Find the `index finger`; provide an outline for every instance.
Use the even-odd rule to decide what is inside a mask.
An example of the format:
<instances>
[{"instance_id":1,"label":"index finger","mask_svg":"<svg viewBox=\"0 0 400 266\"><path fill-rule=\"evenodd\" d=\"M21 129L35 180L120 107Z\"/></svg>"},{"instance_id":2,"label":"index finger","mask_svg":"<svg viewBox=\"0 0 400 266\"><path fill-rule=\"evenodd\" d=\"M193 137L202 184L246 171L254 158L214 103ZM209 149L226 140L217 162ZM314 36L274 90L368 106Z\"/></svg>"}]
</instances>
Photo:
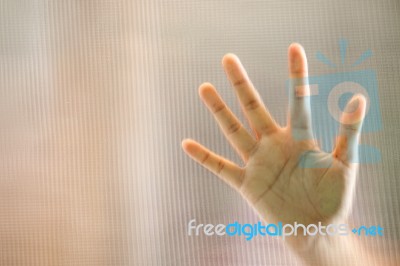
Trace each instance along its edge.
<instances>
[{"instance_id":1,"label":"index finger","mask_svg":"<svg viewBox=\"0 0 400 266\"><path fill-rule=\"evenodd\" d=\"M306 54L303 48L300 44L294 43L289 46L288 52L290 81L289 88L289 103L290 107L289 120L289 125L295 138L298 139L313 139L311 119L310 90L308 82L308 70Z\"/></svg>"}]
</instances>

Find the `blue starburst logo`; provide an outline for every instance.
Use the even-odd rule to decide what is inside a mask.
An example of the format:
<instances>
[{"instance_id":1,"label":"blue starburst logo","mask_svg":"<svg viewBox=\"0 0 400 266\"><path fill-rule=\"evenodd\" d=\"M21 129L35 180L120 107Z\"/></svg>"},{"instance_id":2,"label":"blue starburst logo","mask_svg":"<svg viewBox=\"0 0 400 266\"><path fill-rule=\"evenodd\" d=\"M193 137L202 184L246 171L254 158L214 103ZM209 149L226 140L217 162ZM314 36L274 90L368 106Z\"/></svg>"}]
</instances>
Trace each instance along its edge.
<instances>
[{"instance_id":1,"label":"blue starburst logo","mask_svg":"<svg viewBox=\"0 0 400 266\"><path fill-rule=\"evenodd\" d=\"M348 43L346 39L341 39L339 42L341 60L341 64L345 66L346 58ZM338 66L329 59L324 54L319 51L316 54L316 58L323 63L334 69ZM359 57L352 65L351 63L351 67L355 67L359 65L367 59L372 56L372 52L369 48L368 50L364 51Z\"/></svg>"},{"instance_id":2,"label":"blue starburst logo","mask_svg":"<svg viewBox=\"0 0 400 266\"><path fill-rule=\"evenodd\" d=\"M360 67L367 59L371 58L373 54L370 49L360 53L357 59L350 64L346 64L346 60L348 49L348 41L342 38L339 42L340 55L339 64L320 51L316 52L316 58L331 70L341 70L341 72L308 77L308 83L310 90L313 131L315 136L323 149L328 152L333 149L340 124L340 118L347 102L356 93L363 94L367 100L366 115L363 123L362 134L369 134L380 131L382 127L378 91L378 84L376 72L372 69L355 70L354 67ZM359 148L359 156L355 159L354 163L376 163L381 161L381 154L379 149L373 146L364 143L360 143ZM296 86L295 81L291 80L286 84L289 86ZM293 136L296 138L301 138L301 136ZM303 165L306 167L313 167L308 165Z\"/></svg>"}]
</instances>

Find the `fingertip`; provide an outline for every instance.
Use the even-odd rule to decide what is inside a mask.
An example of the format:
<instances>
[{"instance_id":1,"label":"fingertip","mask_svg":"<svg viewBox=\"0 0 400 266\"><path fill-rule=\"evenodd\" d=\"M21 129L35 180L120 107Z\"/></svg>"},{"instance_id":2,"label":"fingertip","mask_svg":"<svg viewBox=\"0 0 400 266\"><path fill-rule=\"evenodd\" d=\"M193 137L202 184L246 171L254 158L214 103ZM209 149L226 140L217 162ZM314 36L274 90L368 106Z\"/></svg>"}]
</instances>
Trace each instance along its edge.
<instances>
[{"instance_id":1,"label":"fingertip","mask_svg":"<svg viewBox=\"0 0 400 266\"><path fill-rule=\"evenodd\" d=\"M342 116L341 123L346 124L355 124L360 122L364 119L366 110L366 106L367 104L365 96L361 94L355 94L351 99L346 106Z\"/></svg>"},{"instance_id":2,"label":"fingertip","mask_svg":"<svg viewBox=\"0 0 400 266\"><path fill-rule=\"evenodd\" d=\"M306 75L307 75L308 71L307 62L305 51L303 47L298 43L293 43L289 46L288 51L289 67L289 71L291 75L291 77L302 77Z\"/></svg>"},{"instance_id":3,"label":"fingertip","mask_svg":"<svg viewBox=\"0 0 400 266\"><path fill-rule=\"evenodd\" d=\"M364 113L366 108L366 99L364 95L360 94L355 94L349 102L348 106L350 110L348 111L352 112L355 112Z\"/></svg>"},{"instance_id":4,"label":"fingertip","mask_svg":"<svg viewBox=\"0 0 400 266\"><path fill-rule=\"evenodd\" d=\"M360 110L360 115L359 113L360 120L363 120L365 116L367 104L367 101L365 96L361 94L358 94L354 97L357 97L359 103L359 107L358 107Z\"/></svg>"},{"instance_id":5,"label":"fingertip","mask_svg":"<svg viewBox=\"0 0 400 266\"><path fill-rule=\"evenodd\" d=\"M191 139L187 138L182 141L182 147L186 152L191 153L196 152L201 146L195 141Z\"/></svg>"},{"instance_id":6,"label":"fingertip","mask_svg":"<svg viewBox=\"0 0 400 266\"><path fill-rule=\"evenodd\" d=\"M364 111L365 111L367 103L366 97L362 94L357 94L352 98L357 98L358 102L359 100L360 108Z\"/></svg>"},{"instance_id":7,"label":"fingertip","mask_svg":"<svg viewBox=\"0 0 400 266\"><path fill-rule=\"evenodd\" d=\"M305 51L303 47L300 43L294 42L290 44L288 48L288 54L291 55L305 54Z\"/></svg>"},{"instance_id":8,"label":"fingertip","mask_svg":"<svg viewBox=\"0 0 400 266\"><path fill-rule=\"evenodd\" d=\"M202 145L195 141L191 139L184 139L182 142L182 147L186 154L192 158L196 160L198 160L199 156L200 158L204 149L204 148Z\"/></svg>"},{"instance_id":9,"label":"fingertip","mask_svg":"<svg viewBox=\"0 0 400 266\"><path fill-rule=\"evenodd\" d=\"M199 90L198 90L200 97L204 99L208 95L214 91L215 91L215 90L214 86L210 83L208 82L204 82L206 83L202 83L199 87Z\"/></svg>"},{"instance_id":10,"label":"fingertip","mask_svg":"<svg viewBox=\"0 0 400 266\"><path fill-rule=\"evenodd\" d=\"M181 145L183 149L183 150L187 151L189 148L191 140L189 139L184 139L183 141L182 139Z\"/></svg>"},{"instance_id":11,"label":"fingertip","mask_svg":"<svg viewBox=\"0 0 400 266\"><path fill-rule=\"evenodd\" d=\"M234 54L232 53L228 53L224 55L221 62L224 67L225 65L225 67L233 64L237 62L240 62L239 58Z\"/></svg>"}]
</instances>

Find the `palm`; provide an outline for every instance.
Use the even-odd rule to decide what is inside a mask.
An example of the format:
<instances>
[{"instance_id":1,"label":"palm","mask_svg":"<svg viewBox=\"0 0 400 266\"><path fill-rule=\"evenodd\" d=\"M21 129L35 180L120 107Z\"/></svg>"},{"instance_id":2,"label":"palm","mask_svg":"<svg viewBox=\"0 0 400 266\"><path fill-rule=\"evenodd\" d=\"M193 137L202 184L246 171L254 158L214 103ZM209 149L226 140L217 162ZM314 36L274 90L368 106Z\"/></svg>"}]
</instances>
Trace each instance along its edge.
<instances>
[{"instance_id":1,"label":"palm","mask_svg":"<svg viewBox=\"0 0 400 266\"><path fill-rule=\"evenodd\" d=\"M365 111L365 99L361 96L353 96L341 118L341 126L335 150L331 153L320 151L313 139L309 93L307 82L307 63L304 51L300 45L294 44L289 47L289 62L290 78L295 81L290 88L288 125L283 128L277 125L262 102L240 62L234 55L226 55L223 60L223 65L239 99L243 110L254 131L256 138L251 135L229 109L211 84L205 83L200 88L200 96L212 113L229 141L241 156L245 164L243 168L212 152L195 141L187 140L183 141L183 148L192 158L220 177L238 191L266 221L289 223L296 222L306 224L331 221L344 218L351 201L355 178L356 165L353 161L356 155L358 138Z\"/></svg>"},{"instance_id":2,"label":"palm","mask_svg":"<svg viewBox=\"0 0 400 266\"><path fill-rule=\"evenodd\" d=\"M244 179L239 189L241 193L264 219L273 222L292 223L296 222L306 224L330 221L334 217L343 215L347 201L351 197L343 197L346 193L351 192L352 184L347 182L347 176L352 175L352 169L336 160L332 165L332 157L328 154L318 150L313 153L313 160L320 164L309 168L301 167L302 153L315 149L314 143L309 141L299 143L293 140L285 129L272 136L261 137L259 144L247 162Z\"/></svg>"}]
</instances>

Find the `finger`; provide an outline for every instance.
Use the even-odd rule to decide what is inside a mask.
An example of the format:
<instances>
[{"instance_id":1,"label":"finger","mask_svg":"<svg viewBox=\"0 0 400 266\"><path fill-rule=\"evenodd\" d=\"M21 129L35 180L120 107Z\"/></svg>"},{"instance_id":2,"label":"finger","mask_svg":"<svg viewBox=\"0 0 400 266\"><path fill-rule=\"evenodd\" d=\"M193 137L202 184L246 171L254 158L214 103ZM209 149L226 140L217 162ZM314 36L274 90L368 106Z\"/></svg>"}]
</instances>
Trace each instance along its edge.
<instances>
[{"instance_id":1,"label":"finger","mask_svg":"<svg viewBox=\"0 0 400 266\"><path fill-rule=\"evenodd\" d=\"M243 176L244 170L235 164L228 160L212 152L200 144L192 140L187 139L182 142L182 146L184 150L190 157L209 170L218 176L227 183L233 187L238 189L242 183Z\"/></svg>"},{"instance_id":2,"label":"finger","mask_svg":"<svg viewBox=\"0 0 400 266\"><path fill-rule=\"evenodd\" d=\"M250 153L255 146L257 142L253 138L247 131L240 122L226 105L219 95L216 90L212 85L208 83L203 83L199 89L199 93L203 101L214 116L226 137L232 145L238 152L242 156L245 161L248 159Z\"/></svg>"},{"instance_id":3,"label":"finger","mask_svg":"<svg viewBox=\"0 0 400 266\"><path fill-rule=\"evenodd\" d=\"M312 139L311 111L310 100L310 90L308 82L308 69L306 55L303 48L300 44L294 43L289 46L288 52L290 81L289 88L289 103L290 107L289 118L289 125L295 138L298 139Z\"/></svg>"},{"instance_id":4,"label":"finger","mask_svg":"<svg viewBox=\"0 0 400 266\"><path fill-rule=\"evenodd\" d=\"M358 143L363 121L365 116L366 104L366 100L364 96L359 94L352 97L352 98L347 105L343 113L340 121L341 125L337 139L337 143L333 155L338 159L347 164L352 163L356 163L358 160Z\"/></svg>"},{"instance_id":5,"label":"finger","mask_svg":"<svg viewBox=\"0 0 400 266\"><path fill-rule=\"evenodd\" d=\"M234 54L228 54L224 56L222 63L228 78L234 87L245 114L251 125L258 135L271 133L275 131L278 127L262 102L260 97L250 80L246 72L239 59Z\"/></svg>"}]
</instances>

